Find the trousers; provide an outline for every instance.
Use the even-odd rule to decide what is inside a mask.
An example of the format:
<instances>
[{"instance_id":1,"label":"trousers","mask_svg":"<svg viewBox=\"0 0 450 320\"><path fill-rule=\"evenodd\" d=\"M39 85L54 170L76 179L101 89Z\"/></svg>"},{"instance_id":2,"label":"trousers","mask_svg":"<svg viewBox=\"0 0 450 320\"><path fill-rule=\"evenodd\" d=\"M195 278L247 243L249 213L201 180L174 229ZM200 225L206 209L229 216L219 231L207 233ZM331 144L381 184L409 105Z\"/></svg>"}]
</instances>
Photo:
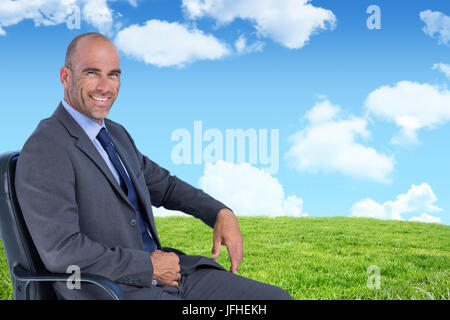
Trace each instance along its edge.
<instances>
[{"instance_id":1,"label":"trousers","mask_svg":"<svg viewBox=\"0 0 450 320\"><path fill-rule=\"evenodd\" d=\"M178 287L164 286L159 282L150 288L146 287L136 287L120 284L118 284L126 299L133 300L292 300L291 296L284 290L278 287L241 276L228 271L211 259L204 257L202 258L210 261L192 268L186 267L180 262L182 276ZM87 299L109 299L109 297L99 290L90 290L93 295ZM92 286L89 283L85 286Z\"/></svg>"},{"instance_id":2,"label":"trousers","mask_svg":"<svg viewBox=\"0 0 450 320\"><path fill-rule=\"evenodd\" d=\"M207 268L199 268L194 272L182 277L179 287L173 287L159 286L156 299L167 300L290 300L291 298L289 294L281 288L247 278L227 271Z\"/></svg>"}]
</instances>

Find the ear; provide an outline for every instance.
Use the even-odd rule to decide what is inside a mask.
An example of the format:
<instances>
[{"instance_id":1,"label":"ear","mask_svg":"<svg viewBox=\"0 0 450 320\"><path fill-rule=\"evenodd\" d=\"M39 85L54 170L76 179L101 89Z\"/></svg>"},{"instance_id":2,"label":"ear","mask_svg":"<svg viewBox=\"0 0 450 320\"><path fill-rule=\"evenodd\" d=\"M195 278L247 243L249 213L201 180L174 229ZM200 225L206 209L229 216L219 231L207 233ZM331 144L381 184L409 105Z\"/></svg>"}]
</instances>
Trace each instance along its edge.
<instances>
[{"instance_id":1,"label":"ear","mask_svg":"<svg viewBox=\"0 0 450 320\"><path fill-rule=\"evenodd\" d=\"M65 89L69 89L71 84L72 72L68 67L64 66L60 69L60 80Z\"/></svg>"}]
</instances>

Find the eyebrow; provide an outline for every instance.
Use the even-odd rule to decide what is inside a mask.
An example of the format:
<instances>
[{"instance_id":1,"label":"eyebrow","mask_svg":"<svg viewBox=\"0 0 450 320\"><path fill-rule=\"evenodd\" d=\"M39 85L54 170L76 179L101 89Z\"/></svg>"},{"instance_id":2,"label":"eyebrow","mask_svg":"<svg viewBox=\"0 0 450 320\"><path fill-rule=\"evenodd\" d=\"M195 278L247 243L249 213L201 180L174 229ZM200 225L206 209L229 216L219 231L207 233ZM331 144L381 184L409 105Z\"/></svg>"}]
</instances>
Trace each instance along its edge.
<instances>
[{"instance_id":1,"label":"eyebrow","mask_svg":"<svg viewBox=\"0 0 450 320\"><path fill-rule=\"evenodd\" d=\"M91 71L100 72L101 72L101 70L97 68L96 68L88 67L90 68L86 68L82 70L83 73ZM122 73L121 69L115 69L111 70L108 74L117 73L121 74Z\"/></svg>"}]
</instances>

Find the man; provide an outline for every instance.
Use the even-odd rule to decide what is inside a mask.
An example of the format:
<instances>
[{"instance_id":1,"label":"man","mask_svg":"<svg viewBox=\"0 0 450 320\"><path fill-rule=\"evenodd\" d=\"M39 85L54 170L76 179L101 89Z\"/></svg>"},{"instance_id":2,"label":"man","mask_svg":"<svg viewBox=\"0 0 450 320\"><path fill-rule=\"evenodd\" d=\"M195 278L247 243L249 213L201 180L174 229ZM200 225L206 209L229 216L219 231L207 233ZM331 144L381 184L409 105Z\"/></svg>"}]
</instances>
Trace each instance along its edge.
<instances>
[{"instance_id":1,"label":"man","mask_svg":"<svg viewBox=\"0 0 450 320\"><path fill-rule=\"evenodd\" d=\"M103 34L89 33L76 37L68 47L65 64L60 71L60 79L64 89L64 98L52 116L41 121L22 149L17 165L16 180L17 195L25 220L37 249L47 269L53 272L65 272L69 265L78 265L82 272L100 274L116 282L128 299L291 299L283 289L235 275L243 257L243 242L236 217L225 205L179 179L139 152L128 132L119 124L106 118L118 94L120 86L120 57L113 43ZM152 213L152 205L183 211L200 219L214 229L213 238L212 258L185 255L174 249L161 248ZM91 284L82 284L81 289L68 289L64 283L56 283L55 288L61 299L101 299L105 297ZM222 244L227 246L231 264L230 273L213 260L218 257Z\"/></svg>"}]
</instances>

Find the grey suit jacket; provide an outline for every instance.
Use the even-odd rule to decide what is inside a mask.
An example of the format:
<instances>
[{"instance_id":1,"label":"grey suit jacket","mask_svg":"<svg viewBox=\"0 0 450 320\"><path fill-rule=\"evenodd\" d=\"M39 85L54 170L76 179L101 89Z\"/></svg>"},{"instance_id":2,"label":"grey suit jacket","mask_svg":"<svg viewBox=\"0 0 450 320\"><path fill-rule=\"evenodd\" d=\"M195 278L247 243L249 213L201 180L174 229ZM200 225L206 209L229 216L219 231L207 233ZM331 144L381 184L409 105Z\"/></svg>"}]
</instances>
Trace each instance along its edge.
<instances>
[{"instance_id":1,"label":"grey suit jacket","mask_svg":"<svg viewBox=\"0 0 450 320\"><path fill-rule=\"evenodd\" d=\"M148 252L144 251L136 213L105 162L88 137L63 106L59 105L52 116L42 121L23 146L18 160L15 184L18 198L27 226L43 262L49 271L64 273L69 265L78 265L82 272L100 274L120 284L123 289L134 292L138 288L147 288L146 293L151 298L153 266ZM177 178L138 151L129 133L118 123L105 118L105 125L137 191L142 210L158 247L161 248L152 212L152 206L183 211L200 219L213 228L218 211L226 206L212 197ZM64 282L54 286L64 298L93 298L88 285L84 290L68 290ZM211 260L200 256L191 256L182 258L184 270L191 270L200 264L209 264L214 267L222 268Z\"/></svg>"}]
</instances>

